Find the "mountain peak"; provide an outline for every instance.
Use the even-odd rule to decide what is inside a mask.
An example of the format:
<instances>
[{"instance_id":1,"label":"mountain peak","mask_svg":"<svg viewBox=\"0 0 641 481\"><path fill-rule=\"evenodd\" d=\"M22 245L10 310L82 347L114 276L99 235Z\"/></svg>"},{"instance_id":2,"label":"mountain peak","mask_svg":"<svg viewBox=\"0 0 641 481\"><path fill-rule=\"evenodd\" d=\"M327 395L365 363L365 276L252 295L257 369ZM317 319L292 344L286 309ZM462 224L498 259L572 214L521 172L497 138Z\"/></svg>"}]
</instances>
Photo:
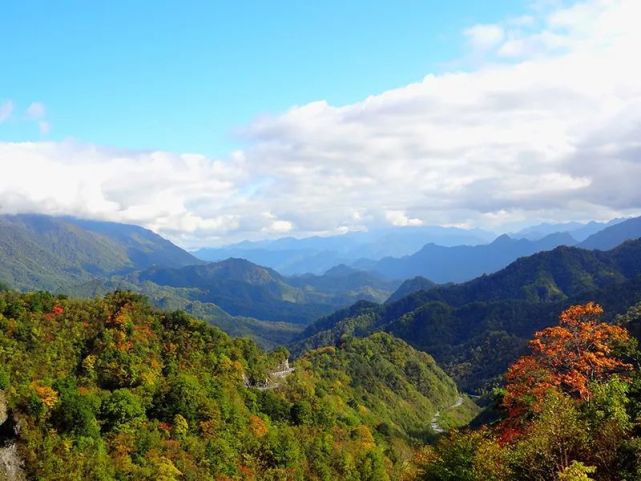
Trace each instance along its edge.
<instances>
[{"instance_id":1,"label":"mountain peak","mask_svg":"<svg viewBox=\"0 0 641 481\"><path fill-rule=\"evenodd\" d=\"M514 241L508 234L503 234L499 236L490 244L493 245L497 245L510 243Z\"/></svg>"}]
</instances>

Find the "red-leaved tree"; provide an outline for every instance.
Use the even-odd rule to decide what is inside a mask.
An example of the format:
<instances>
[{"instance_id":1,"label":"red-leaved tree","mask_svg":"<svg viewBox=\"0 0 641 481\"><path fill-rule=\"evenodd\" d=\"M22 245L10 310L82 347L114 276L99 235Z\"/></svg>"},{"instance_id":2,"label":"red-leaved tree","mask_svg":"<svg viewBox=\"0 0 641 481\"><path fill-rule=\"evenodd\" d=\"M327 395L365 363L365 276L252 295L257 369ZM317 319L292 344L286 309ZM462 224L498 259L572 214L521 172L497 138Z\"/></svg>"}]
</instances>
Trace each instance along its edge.
<instances>
[{"instance_id":1,"label":"red-leaved tree","mask_svg":"<svg viewBox=\"0 0 641 481\"><path fill-rule=\"evenodd\" d=\"M628 331L621 327L599 321L604 310L597 304L591 302L586 304L571 306L561 314L559 325L536 332L533 340L529 343L531 354L520 358L509 369L506 375L507 384L503 404L509 414L503 425L504 438L510 438L517 434L527 416L537 412L546 395L550 390L555 389L580 401L589 401L591 396L590 382L605 380L608 376L629 370L632 366L618 358L615 354L616 349L629 343L630 337Z\"/></svg>"}]
</instances>

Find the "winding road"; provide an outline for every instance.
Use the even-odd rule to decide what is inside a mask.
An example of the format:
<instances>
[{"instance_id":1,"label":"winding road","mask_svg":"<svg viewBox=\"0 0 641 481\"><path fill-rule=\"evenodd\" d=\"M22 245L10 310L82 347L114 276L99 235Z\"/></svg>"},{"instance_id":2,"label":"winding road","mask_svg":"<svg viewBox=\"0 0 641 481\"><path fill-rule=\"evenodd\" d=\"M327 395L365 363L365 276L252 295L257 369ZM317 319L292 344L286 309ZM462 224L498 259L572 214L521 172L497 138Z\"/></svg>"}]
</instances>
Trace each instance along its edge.
<instances>
[{"instance_id":1,"label":"winding road","mask_svg":"<svg viewBox=\"0 0 641 481\"><path fill-rule=\"evenodd\" d=\"M431 427L433 431L439 434L446 432L446 430L439 424L440 412L441 411L437 411L434 415L431 421ZM463 403L463 397L459 396L454 404L447 409L448 410L454 409L460 407Z\"/></svg>"}]
</instances>

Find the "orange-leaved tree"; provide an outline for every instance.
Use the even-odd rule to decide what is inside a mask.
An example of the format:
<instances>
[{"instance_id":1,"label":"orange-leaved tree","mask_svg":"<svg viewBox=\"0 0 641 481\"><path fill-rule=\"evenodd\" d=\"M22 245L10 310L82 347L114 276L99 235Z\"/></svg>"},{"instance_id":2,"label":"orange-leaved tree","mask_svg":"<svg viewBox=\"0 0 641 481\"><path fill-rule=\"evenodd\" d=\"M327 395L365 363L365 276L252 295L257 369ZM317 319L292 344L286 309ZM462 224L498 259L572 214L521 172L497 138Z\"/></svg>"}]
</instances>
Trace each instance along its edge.
<instances>
[{"instance_id":1,"label":"orange-leaved tree","mask_svg":"<svg viewBox=\"0 0 641 481\"><path fill-rule=\"evenodd\" d=\"M586 304L571 306L561 314L559 325L536 332L533 340L529 343L531 354L520 358L511 366L506 375L507 384L503 404L509 413L504 427L504 434L513 433L529 414L536 413L549 390L556 390L580 401L589 401L591 395L590 382L605 380L610 375L628 370L632 367L616 356L616 349L631 342L630 334L622 327L600 322L604 310L597 304L591 302Z\"/></svg>"}]
</instances>

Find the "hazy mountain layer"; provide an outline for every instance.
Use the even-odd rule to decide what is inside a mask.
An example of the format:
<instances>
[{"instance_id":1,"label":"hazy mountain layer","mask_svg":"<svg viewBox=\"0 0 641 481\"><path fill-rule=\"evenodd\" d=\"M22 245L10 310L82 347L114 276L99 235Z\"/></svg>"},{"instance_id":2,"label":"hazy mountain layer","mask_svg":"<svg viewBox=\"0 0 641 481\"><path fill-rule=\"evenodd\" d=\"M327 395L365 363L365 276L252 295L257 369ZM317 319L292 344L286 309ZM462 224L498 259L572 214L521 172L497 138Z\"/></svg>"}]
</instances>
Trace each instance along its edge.
<instances>
[{"instance_id":1,"label":"hazy mountain layer","mask_svg":"<svg viewBox=\"0 0 641 481\"><path fill-rule=\"evenodd\" d=\"M531 240L538 240L548 235L556 233L568 233L577 241L582 242L590 236L608 227L616 224L626 219L614 219L607 222L599 222L593 221L586 223L573 222L561 223L544 223L524 228L510 235L512 238L525 238Z\"/></svg>"},{"instance_id":2,"label":"hazy mountain layer","mask_svg":"<svg viewBox=\"0 0 641 481\"><path fill-rule=\"evenodd\" d=\"M449 247L432 244L427 244L417 252L411 255L399 258L388 257L378 261L364 260L355 263L353 267L374 272L390 279L405 279L417 276L421 276L438 283L463 282L485 274L493 273L506 266L518 258L554 248L560 245L573 245L577 242L567 234L552 234L540 240L532 241L525 239L514 239L506 235L502 235L489 244L473 246L459 246Z\"/></svg>"},{"instance_id":3,"label":"hazy mountain layer","mask_svg":"<svg viewBox=\"0 0 641 481\"><path fill-rule=\"evenodd\" d=\"M379 259L388 256L401 256L413 253L429 242L447 246L464 244L471 245L482 244L494 238L494 234L480 230L468 230L450 227L427 227L400 227L374 230L369 232L355 232L338 236L312 237L300 239L290 238L256 242L244 242L225 247L201 249L195 252L196 256L204 260L217 261L232 257L244 258L258 264L273 268L283 274L292 275L310 273L321 274L337 264L349 264L361 258Z\"/></svg>"},{"instance_id":4,"label":"hazy mountain layer","mask_svg":"<svg viewBox=\"0 0 641 481\"><path fill-rule=\"evenodd\" d=\"M580 247L590 249L609 250L619 245L628 240L641 238L641 216L623 221L600 231L589 237L578 246Z\"/></svg>"}]
</instances>

